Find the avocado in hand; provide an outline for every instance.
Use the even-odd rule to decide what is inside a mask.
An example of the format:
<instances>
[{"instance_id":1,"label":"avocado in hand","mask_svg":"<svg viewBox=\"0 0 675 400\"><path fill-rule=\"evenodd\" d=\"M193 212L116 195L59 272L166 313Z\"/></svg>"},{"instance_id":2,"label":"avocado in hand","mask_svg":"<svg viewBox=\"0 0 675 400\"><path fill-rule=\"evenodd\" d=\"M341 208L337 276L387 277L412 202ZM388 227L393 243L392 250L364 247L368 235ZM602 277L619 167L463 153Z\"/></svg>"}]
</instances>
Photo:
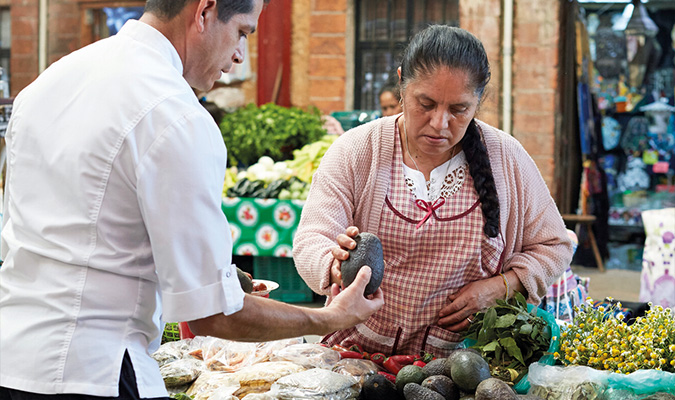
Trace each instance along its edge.
<instances>
[{"instance_id":1,"label":"avocado in hand","mask_svg":"<svg viewBox=\"0 0 675 400\"><path fill-rule=\"evenodd\" d=\"M366 265L370 267L372 271L372 275L364 293L366 296L374 293L379 287L383 278L384 268L383 251L381 241L375 234L364 232L352 238L356 241L356 247L349 251L349 258L341 263L342 282L346 288L354 281L358 272L362 266Z\"/></svg>"},{"instance_id":2,"label":"avocado in hand","mask_svg":"<svg viewBox=\"0 0 675 400\"><path fill-rule=\"evenodd\" d=\"M252 293L253 289L253 283L251 278L250 275L245 272L239 268L235 267L237 271L237 276L239 280L242 290L246 293Z\"/></svg>"}]
</instances>

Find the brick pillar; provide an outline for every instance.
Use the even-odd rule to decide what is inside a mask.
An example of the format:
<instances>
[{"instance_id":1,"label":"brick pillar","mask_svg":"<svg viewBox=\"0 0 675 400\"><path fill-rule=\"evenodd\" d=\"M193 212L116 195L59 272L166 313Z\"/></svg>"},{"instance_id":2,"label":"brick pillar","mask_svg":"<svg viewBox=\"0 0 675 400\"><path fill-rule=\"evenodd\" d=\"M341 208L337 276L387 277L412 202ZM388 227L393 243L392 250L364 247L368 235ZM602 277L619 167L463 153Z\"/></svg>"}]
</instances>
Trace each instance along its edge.
<instances>
[{"instance_id":1,"label":"brick pillar","mask_svg":"<svg viewBox=\"0 0 675 400\"><path fill-rule=\"evenodd\" d=\"M81 32L80 19L80 10L78 6L77 0L50 0L48 10L48 37L47 60L48 66L62 57L80 48L83 44L80 43Z\"/></svg>"},{"instance_id":2,"label":"brick pillar","mask_svg":"<svg viewBox=\"0 0 675 400\"><path fill-rule=\"evenodd\" d=\"M10 81L11 96L14 96L37 77L38 73L38 0L12 0L10 11L11 25L11 36L12 40L11 47L10 74Z\"/></svg>"},{"instance_id":3,"label":"brick pillar","mask_svg":"<svg viewBox=\"0 0 675 400\"><path fill-rule=\"evenodd\" d=\"M560 110L557 92L558 86L559 52L559 23L560 5L558 0L517 0L514 12L513 111L513 134L523 145L534 160L552 193L555 199L554 170L556 119L556 115Z\"/></svg>"},{"instance_id":4,"label":"brick pillar","mask_svg":"<svg viewBox=\"0 0 675 400\"><path fill-rule=\"evenodd\" d=\"M502 74L502 56L501 52L502 42L501 0L460 0L460 27L472 33L483 43L491 66L491 80L486 89L481 107L478 113L478 118L494 127L500 127Z\"/></svg>"},{"instance_id":5,"label":"brick pillar","mask_svg":"<svg viewBox=\"0 0 675 400\"><path fill-rule=\"evenodd\" d=\"M345 109L345 82L347 74L346 56L347 0L313 0L311 7L310 19L309 64L309 102L317 107L324 113Z\"/></svg>"}]
</instances>

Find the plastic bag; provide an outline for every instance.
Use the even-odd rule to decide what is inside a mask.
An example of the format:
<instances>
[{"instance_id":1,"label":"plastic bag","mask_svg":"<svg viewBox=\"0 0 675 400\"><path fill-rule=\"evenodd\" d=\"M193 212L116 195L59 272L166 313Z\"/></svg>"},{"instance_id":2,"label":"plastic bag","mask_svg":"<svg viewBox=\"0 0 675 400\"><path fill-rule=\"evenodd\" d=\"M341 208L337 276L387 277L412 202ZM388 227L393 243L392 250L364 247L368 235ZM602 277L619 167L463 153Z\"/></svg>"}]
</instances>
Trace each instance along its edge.
<instances>
[{"instance_id":1,"label":"plastic bag","mask_svg":"<svg viewBox=\"0 0 675 400\"><path fill-rule=\"evenodd\" d=\"M372 375L377 373L380 369L377 364L370 360L360 359L351 359L347 358L339 361L331 370L335 372L353 377L357 379L359 383L359 387L361 387L367 378Z\"/></svg>"},{"instance_id":2,"label":"plastic bag","mask_svg":"<svg viewBox=\"0 0 675 400\"><path fill-rule=\"evenodd\" d=\"M208 371L204 371L190 387L186 393L194 399L192 400L204 400L209 399L212 394L219 388L229 388L221 390L228 390L233 394L240 387L239 382L235 379L235 375L231 373Z\"/></svg>"},{"instance_id":3,"label":"plastic bag","mask_svg":"<svg viewBox=\"0 0 675 400\"><path fill-rule=\"evenodd\" d=\"M327 370L318 368L314 368L309 370L286 376L278 380L272 385L271 393L281 399L341 400L354 399L358 397L359 393L358 381L353 377Z\"/></svg>"},{"instance_id":4,"label":"plastic bag","mask_svg":"<svg viewBox=\"0 0 675 400\"><path fill-rule=\"evenodd\" d=\"M339 352L323 346L319 344L309 343L303 343L289 346L278 351L270 357L270 361L290 361L308 368L314 368L331 369L341 359Z\"/></svg>"},{"instance_id":5,"label":"plastic bag","mask_svg":"<svg viewBox=\"0 0 675 400\"><path fill-rule=\"evenodd\" d=\"M179 342L168 342L161 345L158 350L151 355L151 356L158 364L160 368L167 364L174 362L183 358L183 350L178 346L173 344Z\"/></svg>"},{"instance_id":6,"label":"plastic bag","mask_svg":"<svg viewBox=\"0 0 675 400\"><path fill-rule=\"evenodd\" d=\"M235 379L239 382L240 388L233 394L240 398L250 393L263 393L269 391L273 383L282 377L305 370L305 367L289 361L277 361L275 362L267 362L251 365L241 369L235 373Z\"/></svg>"},{"instance_id":7,"label":"plastic bag","mask_svg":"<svg viewBox=\"0 0 675 400\"><path fill-rule=\"evenodd\" d=\"M300 344L304 343L304 337L297 337L297 338L277 340L273 341L263 342L257 343L256 355L255 356L254 363L258 363L268 361L273 354L291 345Z\"/></svg>"},{"instance_id":8,"label":"plastic bag","mask_svg":"<svg viewBox=\"0 0 675 400\"><path fill-rule=\"evenodd\" d=\"M234 372L242 368L254 364L257 348L256 343L246 343L229 341L225 341L219 351L209 358L204 357L204 361L208 369L215 371Z\"/></svg>"},{"instance_id":9,"label":"plastic bag","mask_svg":"<svg viewBox=\"0 0 675 400\"><path fill-rule=\"evenodd\" d=\"M168 363L159 368L166 387L178 387L186 385L196 380L198 376L202 373L204 366L202 361L192 358L185 358Z\"/></svg>"},{"instance_id":10,"label":"plastic bag","mask_svg":"<svg viewBox=\"0 0 675 400\"><path fill-rule=\"evenodd\" d=\"M551 366L538 363L530 365L528 377L532 389L527 393L536 395L546 400L638 400L657 393L666 393L675 394L675 374L663 371L653 370L641 370L628 375L620 374L609 371L602 371L584 366Z\"/></svg>"}]
</instances>

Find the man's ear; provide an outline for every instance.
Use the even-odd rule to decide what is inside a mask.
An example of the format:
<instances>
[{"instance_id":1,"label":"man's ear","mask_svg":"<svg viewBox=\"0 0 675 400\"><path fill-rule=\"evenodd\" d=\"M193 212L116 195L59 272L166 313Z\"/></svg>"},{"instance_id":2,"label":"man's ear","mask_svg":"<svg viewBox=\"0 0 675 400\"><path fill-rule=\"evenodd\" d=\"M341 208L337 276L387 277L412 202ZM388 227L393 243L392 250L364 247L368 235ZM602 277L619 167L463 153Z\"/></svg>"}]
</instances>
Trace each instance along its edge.
<instances>
[{"instance_id":1,"label":"man's ear","mask_svg":"<svg viewBox=\"0 0 675 400\"><path fill-rule=\"evenodd\" d=\"M194 14L194 20L199 33L203 33L205 29L206 23L207 18L217 18L217 10L216 6L217 4L216 0L199 0L196 8Z\"/></svg>"}]
</instances>

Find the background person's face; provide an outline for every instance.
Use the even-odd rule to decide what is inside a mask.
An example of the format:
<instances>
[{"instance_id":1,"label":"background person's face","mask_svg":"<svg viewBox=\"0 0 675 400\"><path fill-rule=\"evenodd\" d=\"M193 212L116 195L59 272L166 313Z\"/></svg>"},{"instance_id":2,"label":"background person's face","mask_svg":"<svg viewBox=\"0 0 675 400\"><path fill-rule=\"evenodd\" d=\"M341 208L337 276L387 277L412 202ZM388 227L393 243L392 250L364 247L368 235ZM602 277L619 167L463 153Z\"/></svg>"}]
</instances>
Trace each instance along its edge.
<instances>
[{"instance_id":1,"label":"background person's face","mask_svg":"<svg viewBox=\"0 0 675 400\"><path fill-rule=\"evenodd\" d=\"M383 116L389 116L398 114L402 111L399 100L397 100L393 93L389 91L385 91L379 97L382 115Z\"/></svg>"}]
</instances>

